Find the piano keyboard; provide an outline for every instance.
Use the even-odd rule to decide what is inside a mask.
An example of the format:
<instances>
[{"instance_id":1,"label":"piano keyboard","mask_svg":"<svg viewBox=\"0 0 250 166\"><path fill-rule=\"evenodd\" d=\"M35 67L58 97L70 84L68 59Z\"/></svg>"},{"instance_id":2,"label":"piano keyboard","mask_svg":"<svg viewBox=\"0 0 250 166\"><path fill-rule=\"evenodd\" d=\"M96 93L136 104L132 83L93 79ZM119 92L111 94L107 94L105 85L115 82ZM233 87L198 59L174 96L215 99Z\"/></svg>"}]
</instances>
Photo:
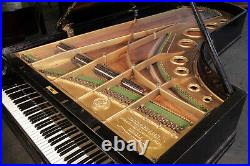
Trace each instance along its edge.
<instances>
[{"instance_id":1,"label":"piano keyboard","mask_svg":"<svg viewBox=\"0 0 250 166\"><path fill-rule=\"evenodd\" d=\"M16 120L41 152L43 153L50 163L57 164L63 164L70 163L74 164L81 163L88 164L95 163L99 164L111 163L115 162L105 153L92 141L78 128L72 123L57 109L44 98L33 88L27 83L23 82L19 82L7 87L3 87L2 92L2 102L6 108Z\"/></svg>"}]
</instances>

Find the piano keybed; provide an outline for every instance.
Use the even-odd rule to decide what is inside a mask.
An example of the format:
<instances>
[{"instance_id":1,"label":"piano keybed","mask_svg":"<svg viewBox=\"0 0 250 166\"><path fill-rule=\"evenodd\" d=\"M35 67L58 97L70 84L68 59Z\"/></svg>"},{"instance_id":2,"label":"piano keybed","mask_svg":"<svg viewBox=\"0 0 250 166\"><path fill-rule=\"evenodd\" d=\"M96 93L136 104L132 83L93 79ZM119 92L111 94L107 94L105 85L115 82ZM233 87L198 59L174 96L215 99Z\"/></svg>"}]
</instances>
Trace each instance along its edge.
<instances>
[{"instance_id":1,"label":"piano keybed","mask_svg":"<svg viewBox=\"0 0 250 166\"><path fill-rule=\"evenodd\" d=\"M11 85L3 87L2 92L2 102L6 108L34 143L35 145L40 151L46 157L49 162L54 164L73 163L73 164L82 163L90 164L97 163L114 163L114 161L105 153L90 139L76 126L64 115L41 95L29 84L23 81L18 80L20 81Z\"/></svg>"}]
</instances>

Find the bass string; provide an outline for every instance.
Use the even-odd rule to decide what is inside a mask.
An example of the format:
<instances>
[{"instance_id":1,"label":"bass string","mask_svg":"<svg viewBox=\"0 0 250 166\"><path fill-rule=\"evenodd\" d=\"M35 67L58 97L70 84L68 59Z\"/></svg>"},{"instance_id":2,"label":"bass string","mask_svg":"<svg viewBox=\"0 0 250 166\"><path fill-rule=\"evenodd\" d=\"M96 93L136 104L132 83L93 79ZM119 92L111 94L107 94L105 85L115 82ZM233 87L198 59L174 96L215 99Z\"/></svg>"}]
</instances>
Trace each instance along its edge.
<instances>
[{"instance_id":1,"label":"bass string","mask_svg":"<svg viewBox=\"0 0 250 166\"><path fill-rule=\"evenodd\" d=\"M154 120L155 120L161 124L165 126L178 133L182 130L183 130L183 128L178 126L178 125L172 122L166 118L157 113L150 109L145 107L146 106L141 106L136 109L136 110L146 115Z\"/></svg>"}]
</instances>

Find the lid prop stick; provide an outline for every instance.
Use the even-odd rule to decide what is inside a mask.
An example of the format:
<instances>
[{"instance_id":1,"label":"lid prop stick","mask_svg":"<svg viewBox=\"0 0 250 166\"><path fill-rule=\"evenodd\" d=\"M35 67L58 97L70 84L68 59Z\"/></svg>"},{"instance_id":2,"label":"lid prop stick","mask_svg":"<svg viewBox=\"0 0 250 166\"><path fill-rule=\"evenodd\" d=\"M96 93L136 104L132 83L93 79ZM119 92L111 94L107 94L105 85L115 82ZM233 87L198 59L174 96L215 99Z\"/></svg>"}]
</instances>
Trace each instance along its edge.
<instances>
[{"instance_id":1,"label":"lid prop stick","mask_svg":"<svg viewBox=\"0 0 250 166\"><path fill-rule=\"evenodd\" d=\"M193 2L191 2L191 5L193 13L195 17L195 18L200 30L204 37L206 42L207 42L208 46L209 46L210 54L209 54L219 75L222 78L224 86L229 94L233 93L233 89L231 84L230 83L222 66L219 58L218 57L218 53L215 47L211 37L205 26L200 14L197 9L196 4Z\"/></svg>"}]
</instances>

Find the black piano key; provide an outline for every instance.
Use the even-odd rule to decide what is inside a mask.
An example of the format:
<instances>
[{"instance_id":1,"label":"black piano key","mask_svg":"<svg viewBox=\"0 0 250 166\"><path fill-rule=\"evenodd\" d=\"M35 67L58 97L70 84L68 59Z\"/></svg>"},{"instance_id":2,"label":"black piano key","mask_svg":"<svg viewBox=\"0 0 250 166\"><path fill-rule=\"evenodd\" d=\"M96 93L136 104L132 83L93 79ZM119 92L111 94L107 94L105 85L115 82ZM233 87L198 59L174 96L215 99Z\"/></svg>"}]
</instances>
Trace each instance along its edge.
<instances>
[{"instance_id":1,"label":"black piano key","mask_svg":"<svg viewBox=\"0 0 250 166\"><path fill-rule=\"evenodd\" d=\"M95 163L98 164L100 164L109 158L107 155L103 155L105 156L99 158Z\"/></svg>"},{"instance_id":2,"label":"black piano key","mask_svg":"<svg viewBox=\"0 0 250 166\"><path fill-rule=\"evenodd\" d=\"M62 130L58 127L54 128L53 130L49 130L51 131L43 135L45 139L46 139L61 131Z\"/></svg>"},{"instance_id":3,"label":"black piano key","mask_svg":"<svg viewBox=\"0 0 250 166\"><path fill-rule=\"evenodd\" d=\"M65 133L61 133L61 134L55 136L49 139L48 141L51 145L52 142L57 140L67 135Z\"/></svg>"},{"instance_id":4,"label":"black piano key","mask_svg":"<svg viewBox=\"0 0 250 166\"><path fill-rule=\"evenodd\" d=\"M43 121L36 124L35 126L37 130L39 130L53 123L54 122L50 119L45 119L47 120L43 120ZM37 125L38 124L40 125Z\"/></svg>"},{"instance_id":5,"label":"black piano key","mask_svg":"<svg viewBox=\"0 0 250 166\"><path fill-rule=\"evenodd\" d=\"M44 129L41 130L40 133L41 134L44 136L45 135L51 131L56 128L57 128L59 127L55 124L54 124L50 126L49 126Z\"/></svg>"},{"instance_id":6,"label":"black piano key","mask_svg":"<svg viewBox=\"0 0 250 166\"><path fill-rule=\"evenodd\" d=\"M33 99L29 100L24 103L21 104L17 106L20 110L24 110L36 105L37 104L41 103L45 101L42 97L40 97Z\"/></svg>"},{"instance_id":7,"label":"black piano key","mask_svg":"<svg viewBox=\"0 0 250 166\"><path fill-rule=\"evenodd\" d=\"M29 87L31 85L25 84L16 84L12 86L9 86L5 89L4 90L6 94L14 93L15 92L21 89Z\"/></svg>"},{"instance_id":8,"label":"black piano key","mask_svg":"<svg viewBox=\"0 0 250 166\"><path fill-rule=\"evenodd\" d=\"M48 138L61 131L64 129L68 128L69 127L74 126L70 123L65 123L61 125L56 128L55 128L48 133L44 135L44 138Z\"/></svg>"},{"instance_id":9,"label":"black piano key","mask_svg":"<svg viewBox=\"0 0 250 166\"><path fill-rule=\"evenodd\" d=\"M42 109L48 108L48 107L52 108L54 107L50 104L46 102L46 103L41 104L37 107L40 107Z\"/></svg>"},{"instance_id":10,"label":"black piano key","mask_svg":"<svg viewBox=\"0 0 250 166\"><path fill-rule=\"evenodd\" d=\"M64 160L67 161L67 162L67 164L73 163L75 161L84 155L88 152L96 148L95 145L94 147L92 143L92 146L87 147L86 150L82 150L82 151L71 158L67 158L67 159L66 158L66 156ZM70 159L68 161L66 160L68 159Z\"/></svg>"},{"instance_id":11,"label":"black piano key","mask_svg":"<svg viewBox=\"0 0 250 166\"><path fill-rule=\"evenodd\" d=\"M38 106L37 104L36 107L34 107L31 109L26 110L22 113L25 113L23 114L27 116L33 114L35 109L36 111L37 109L40 110L50 107L51 107L51 105L47 103L45 103Z\"/></svg>"},{"instance_id":12,"label":"black piano key","mask_svg":"<svg viewBox=\"0 0 250 166\"><path fill-rule=\"evenodd\" d=\"M36 113L28 117L29 120L31 121L35 119L41 115L44 115L43 111L40 110L40 113L39 111Z\"/></svg>"},{"instance_id":13,"label":"black piano key","mask_svg":"<svg viewBox=\"0 0 250 166\"><path fill-rule=\"evenodd\" d=\"M26 116L30 116L32 114L37 112L41 110L41 108L37 106L38 107L35 107L26 111L25 111L22 113Z\"/></svg>"},{"instance_id":14,"label":"black piano key","mask_svg":"<svg viewBox=\"0 0 250 166\"><path fill-rule=\"evenodd\" d=\"M39 97L31 100L35 103L38 104L45 102L47 101L41 96L42 97Z\"/></svg>"},{"instance_id":15,"label":"black piano key","mask_svg":"<svg viewBox=\"0 0 250 166\"><path fill-rule=\"evenodd\" d=\"M19 94L19 95L23 94L27 94L32 92L36 92L35 91L31 86L27 85L28 86L21 86L10 90L5 92L5 93L9 95L9 97L14 98Z\"/></svg>"},{"instance_id":16,"label":"black piano key","mask_svg":"<svg viewBox=\"0 0 250 166\"><path fill-rule=\"evenodd\" d=\"M31 120L32 125L33 124L36 123L45 118L53 115L59 112L51 111L49 111L45 113L44 114L39 116L40 117L36 117L36 118Z\"/></svg>"},{"instance_id":17,"label":"black piano key","mask_svg":"<svg viewBox=\"0 0 250 166\"><path fill-rule=\"evenodd\" d=\"M103 164L101 163L109 159L109 157L105 155L105 156L101 158L94 163L99 164Z\"/></svg>"},{"instance_id":18,"label":"black piano key","mask_svg":"<svg viewBox=\"0 0 250 166\"><path fill-rule=\"evenodd\" d=\"M23 90L21 91L25 93L23 94L28 94L36 92L36 90L32 88L25 88L20 90Z\"/></svg>"},{"instance_id":19,"label":"black piano key","mask_svg":"<svg viewBox=\"0 0 250 166\"><path fill-rule=\"evenodd\" d=\"M76 140L72 142L57 150L58 153L61 153L59 155L61 156L65 154L71 150L77 147L78 142L79 143L83 144L82 143L88 140L86 137L84 138L79 138Z\"/></svg>"},{"instance_id":20,"label":"black piano key","mask_svg":"<svg viewBox=\"0 0 250 166\"><path fill-rule=\"evenodd\" d=\"M64 158L64 161L66 161L78 154L82 152L84 150L81 149L79 149L77 150Z\"/></svg>"},{"instance_id":21,"label":"black piano key","mask_svg":"<svg viewBox=\"0 0 250 166\"><path fill-rule=\"evenodd\" d=\"M48 113L47 113L38 117L30 122L32 123L33 124L34 124L48 117L55 115L55 113L54 112L50 112Z\"/></svg>"},{"instance_id":22,"label":"black piano key","mask_svg":"<svg viewBox=\"0 0 250 166\"><path fill-rule=\"evenodd\" d=\"M75 127L74 127L70 129L66 131L65 130L66 136L68 136L69 137L74 134L80 131Z\"/></svg>"},{"instance_id":23,"label":"black piano key","mask_svg":"<svg viewBox=\"0 0 250 166\"><path fill-rule=\"evenodd\" d=\"M64 125L67 124L71 124L70 120L69 122L68 119L63 119L65 120L60 121L57 123L56 124L59 128Z\"/></svg>"},{"instance_id":24,"label":"black piano key","mask_svg":"<svg viewBox=\"0 0 250 166\"><path fill-rule=\"evenodd\" d=\"M66 149L61 152L60 152L59 156L62 156L66 154L78 146L75 144L72 145Z\"/></svg>"},{"instance_id":25,"label":"black piano key","mask_svg":"<svg viewBox=\"0 0 250 166\"><path fill-rule=\"evenodd\" d=\"M23 90L21 89L19 89L15 91L14 91L8 95L12 100L16 99L27 94L29 94L37 91L35 91L35 90L30 87L28 87L24 88Z\"/></svg>"},{"instance_id":26,"label":"black piano key","mask_svg":"<svg viewBox=\"0 0 250 166\"><path fill-rule=\"evenodd\" d=\"M88 157L78 162L77 164L89 162L92 162L90 163L95 162L90 159L94 158L96 156L97 156L102 153L103 153L99 148L95 146L96 147L92 150L86 153L87 156L88 154Z\"/></svg>"},{"instance_id":27,"label":"black piano key","mask_svg":"<svg viewBox=\"0 0 250 166\"><path fill-rule=\"evenodd\" d=\"M47 119L43 121L41 122L43 123L39 122L39 125L35 126L37 129L38 130L39 130L45 127L53 124L54 122L54 121L50 119Z\"/></svg>"},{"instance_id":28,"label":"black piano key","mask_svg":"<svg viewBox=\"0 0 250 166\"><path fill-rule=\"evenodd\" d=\"M40 111L36 112L38 113L33 114L29 117L27 118L32 122L30 123L35 123L35 121L39 120L37 119L46 118L47 117L47 113L46 115L43 111L38 112Z\"/></svg>"},{"instance_id":29,"label":"black piano key","mask_svg":"<svg viewBox=\"0 0 250 166\"><path fill-rule=\"evenodd\" d=\"M30 119L31 121L37 119L35 118L39 118L39 117L44 115L45 113L46 115L52 112L54 113L58 113L58 111L54 108L45 109L47 108L44 109L39 112L32 115L28 117L29 121Z\"/></svg>"},{"instance_id":30,"label":"black piano key","mask_svg":"<svg viewBox=\"0 0 250 166\"><path fill-rule=\"evenodd\" d=\"M32 94L31 94L27 96L24 95L24 97L22 97L13 101L15 104L18 104L30 99L31 98L33 98L39 96L39 94L38 93L34 93Z\"/></svg>"},{"instance_id":31,"label":"black piano key","mask_svg":"<svg viewBox=\"0 0 250 166\"><path fill-rule=\"evenodd\" d=\"M55 128L59 126L57 125L59 125L68 121L69 120L65 119L60 121L59 122L54 124L54 125L48 127L40 131L40 133L43 134L41 135L46 134Z\"/></svg>"},{"instance_id":32,"label":"black piano key","mask_svg":"<svg viewBox=\"0 0 250 166\"><path fill-rule=\"evenodd\" d=\"M71 127L68 131L67 129L64 133L61 133L61 134L49 139L48 142L50 143L54 142L59 139L64 138L68 137L67 136L67 132L68 133L75 130L76 129L78 128L74 127L72 129Z\"/></svg>"},{"instance_id":33,"label":"black piano key","mask_svg":"<svg viewBox=\"0 0 250 166\"><path fill-rule=\"evenodd\" d=\"M73 162L81 157L87 153L95 149L96 148L98 148L93 144L89 143L88 145L84 146L84 150L82 147L80 153L79 153L74 156L70 157L66 156L68 157L65 157L64 161L67 161L68 164L73 163ZM88 158L87 156L86 158Z\"/></svg>"},{"instance_id":34,"label":"black piano key","mask_svg":"<svg viewBox=\"0 0 250 166\"><path fill-rule=\"evenodd\" d=\"M22 104L18 105L18 108L21 110L25 110L36 105L33 101L28 101Z\"/></svg>"},{"instance_id":35,"label":"black piano key","mask_svg":"<svg viewBox=\"0 0 250 166\"><path fill-rule=\"evenodd\" d=\"M78 164L83 164L87 162L90 163L95 162L91 159L97 156L102 153L103 153L100 149L95 152L89 155L90 156L80 161Z\"/></svg>"},{"instance_id":36,"label":"black piano key","mask_svg":"<svg viewBox=\"0 0 250 166\"><path fill-rule=\"evenodd\" d=\"M65 117L61 114L57 114L59 115L56 115L49 118L55 122L57 121L60 122L57 120L61 120L59 119L63 120L64 118Z\"/></svg>"},{"instance_id":37,"label":"black piano key","mask_svg":"<svg viewBox=\"0 0 250 166\"><path fill-rule=\"evenodd\" d=\"M56 141L51 142L51 146L53 146L57 143L63 140L68 137L69 137L74 134L80 131L77 129L75 130L73 130L73 131L66 134L58 139L54 140Z\"/></svg>"},{"instance_id":38,"label":"black piano key","mask_svg":"<svg viewBox=\"0 0 250 166\"><path fill-rule=\"evenodd\" d=\"M53 149L58 150L71 142L72 142L77 139L82 138L84 138L86 136L82 133L81 133L77 135L72 138L71 139L64 142L60 144Z\"/></svg>"},{"instance_id":39,"label":"black piano key","mask_svg":"<svg viewBox=\"0 0 250 166\"><path fill-rule=\"evenodd\" d=\"M63 136L58 139L57 139L49 144L51 145L52 146L53 146L59 142L67 138L68 137L69 137L74 134L78 132L80 130L72 130L74 131L70 132Z\"/></svg>"},{"instance_id":40,"label":"black piano key","mask_svg":"<svg viewBox=\"0 0 250 166\"><path fill-rule=\"evenodd\" d=\"M86 144L81 147L81 149L85 151L86 153L90 151L91 150L88 150L93 148L94 150L93 146L96 146L91 142L90 142ZM80 145L79 143L78 145Z\"/></svg>"},{"instance_id":41,"label":"black piano key","mask_svg":"<svg viewBox=\"0 0 250 166\"><path fill-rule=\"evenodd\" d=\"M35 125L37 123L51 116L55 115L55 113L54 112L50 112L50 113L40 115L40 116L35 118L29 121L31 122L31 123Z\"/></svg>"},{"instance_id":42,"label":"black piano key","mask_svg":"<svg viewBox=\"0 0 250 166\"><path fill-rule=\"evenodd\" d=\"M38 130L54 122L53 121L53 120L49 118L47 119L46 119L37 123L34 125Z\"/></svg>"},{"instance_id":43,"label":"black piano key","mask_svg":"<svg viewBox=\"0 0 250 166\"><path fill-rule=\"evenodd\" d=\"M39 130L53 123L57 122L57 121L62 119L63 117L60 113L59 115L55 115L47 119L37 123L36 125L35 123L35 127Z\"/></svg>"},{"instance_id":44,"label":"black piano key","mask_svg":"<svg viewBox=\"0 0 250 166\"><path fill-rule=\"evenodd\" d=\"M76 133L78 131L76 127L72 127L74 128L71 128L67 130L63 133L59 135L58 135L55 137L49 139L48 142L54 145L55 143L60 141L66 138L67 136L68 138L71 134L72 133Z\"/></svg>"},{"instance_id":45,"label":"black piano key","mask_svg":"<svg viewBox=\"0 0 250 166\"><path fill-rule=\"evenodd\" d=\"M89 143L85 145L78 150L77 149L77 153L75 152L69 155L64 158L64 161L66 161L70 159L75 156L75 155L84 151L86 154L89 150L87 149L93 149L91 147L95 146L94 145L94 144ZM88 141L83 141L86 142Z\"/></svg>"},{"instance_id":46,"label":"black piano key","mask_svg":"<svg viewBox=\"0 0 250 166\"><path fill-rule=\"evenodd\" d=\"M70 139L56 146L54 149L57 151L61 149L68 144L73 142L72 139ZM75 136L76 137L79 135Z\"/></svg>"},{"instance_id":47,"label":"black piano key","mask_svg":"<svg viewBox=\"0 0 250 166\"><path fill-rule=\"evenodd\" d=\"M40 113L42 114L38 114L39 112L37 113L38 115L35 117L34 117L31 119L30 120L31 123L34 124L40 121L49 117L50 116L54 115L56 114L52 111L48 112L45 113L41 112Z\"/></svg>"},{"instance_id":48,"label":"black piano key","mask_svg":"<svg viewBox=\"0 0 250 166\"><path fill-rule=\"evenodd\" d=\"M66 154L77 147L84 143L88 141L87 139L82 139L84 140L79 140L81 141L77 142L74 144L70 146L64 150L58 155L61 156L62 156Z\"/></svg>"},{"instance_id":49,"label":"black piano key","mask_svg":"<svg viewBox=\"0 0 250 166\"><path fill-rule=\"evenodd\" d=\"M50 124L54 123L54 122L59 120L63 118L62 114L57 115L50 117L52 118L47 119L36 124L35 125L35 126L38 130Z\"/></svg>"},{"instance_id":50,"label":"black piano key","mask_svg":"<svg viewBox=\"0 0 250 166\"><path fill-rule=\"evenodd\" d=\"M58 128L55 129L44 136L45 140L46 139L50 137L64 129L68 128L69 127L73 125L71 123L67 123L63 125Z\"/></svg>"},{"instance_id":51,"label":"black piano key","mask_svg":"<svg viewBox=\"0 0 250 166\"><path fill-rule=\"evenodd\" d=\"M86 164L91 164L89 163L97 162L97 160L98 160L106 155L105 153L101 151L100 153L95 156L92 157L90 161L86 162Z\"/></svg>"},{"instance_id":52,"label":"black piano key","mask_svg":"<svg viewBox=\"0 0 250 166\"><path fill-rule=\"evenodd\" d=\"M17 87L17 84L12 85L14 86L5 86L5 88L3 89L6 94L9 94L14 92L20 89Z\"/></svg>"},{"instance_id":53,"label":"black piano key","mask_svg":"<svg viewBox=\"0 0 250 166\"><path fill-rule=\"evenodd\" d=\"M20 97L25 95L25 93L20 90L18 90L14 93L13 91L13 93L8 95L11 100L13 100Z\"/></svg>"}]
</instances>

